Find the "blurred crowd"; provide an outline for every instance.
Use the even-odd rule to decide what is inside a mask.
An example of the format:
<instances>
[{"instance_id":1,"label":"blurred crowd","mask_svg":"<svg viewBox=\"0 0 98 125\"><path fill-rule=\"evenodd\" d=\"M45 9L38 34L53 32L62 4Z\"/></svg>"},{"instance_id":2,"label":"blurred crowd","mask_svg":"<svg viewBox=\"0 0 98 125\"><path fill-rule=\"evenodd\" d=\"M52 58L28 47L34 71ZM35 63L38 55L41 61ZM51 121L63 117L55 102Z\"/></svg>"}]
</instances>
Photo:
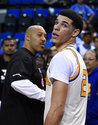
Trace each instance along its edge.
<instances>
[{"instance_id":1,"label":"blurred crowd","mask_svg":"<svg viewBox=\"0 0 98 125\"><path fill-rule=\"evenodd\" d=\"M75 42L75 46L77 50L81 55L84 60L87 67L88 72L89 76L89 82L90 84L94 84L98 81L96 80L94 82L90 81L92 76L90 76L93 71L94 71L94 73L97 74L98 74L98 72L97 67L98 69L98 21L98 5L95 3L98 3L97 0L87 0L89 1L83 0L76 0L78 1L72 0L44 0L44 2L48 7L49 5L48 11L49 9L49 16L45 23L44 23L44 17L41 17L42 21L41 19L42 22L39 23L38 17L33 24L41 25L46 29L47 35L47 37L49 32L51 36L50 36L49 40L48 38L46 38L48 43L49 42L52 43L52 38L51 40L52 34L52 29L57 15L53 13L55 12L55 5L59 5L57 4L59 3L67 8L68 8L75 11L81 16L82 16L83 22L83 27L82 31L77 37ZM0 101L2 98L2 92L3 84L5 79L7 68L7 66L12 56L19 48L19 44L20 40L16 41L18 40L14 38L14 35L10 36L6 36L6 38L2 39L1 37L0 42ZM57 50L54 44L52 44L52 45L48 47L47 46L43 49L45 50L39 54L40 53L37 53L35 58L36 62L36 67L41 69L41 73L44 79L43 79L45 84L46 79L46 75L47 69L52 58L57 52ZM3 22L2 30L1 34L5 32L6 32L6 28L4 31L4 24ZM26 27L23 25L26 28L22 30L24 32L27 27L32 23L30 22ZM89 109L93 107L92 106L92 105L89 105L90 104L90 100L88 104ZM91 88L92 90L98 92L95 88ZM96 11L92 11L96 9L97 14L97 16L95 12ZM90 95L91 89L89 93L89 97L90 99ZM92 61L94 61L90 64L88 64ZM96 79L96 75L95 74L94 77ZM96 66L94 67L92 69L92 66ZM92 95L93 95L92 93L91 98L93 98ZM97 103L95 106L97 107ZM89 114L89 110L87 113ZM34 17L33 21L35 19ZM88 119L90 118L88 117L87 117ZM38 19L38 24L37 22ZM64 9L63 7L62 9ZM91 68L91 70L89 69ZM95 71L93 70L97 70ZM91 103L93 104L93 102ZM9 30L10 32L10 29ZM91 67L90 66L91 64ZM96 88L96 85L95 86Z\"/></svg>"}]
</instances>

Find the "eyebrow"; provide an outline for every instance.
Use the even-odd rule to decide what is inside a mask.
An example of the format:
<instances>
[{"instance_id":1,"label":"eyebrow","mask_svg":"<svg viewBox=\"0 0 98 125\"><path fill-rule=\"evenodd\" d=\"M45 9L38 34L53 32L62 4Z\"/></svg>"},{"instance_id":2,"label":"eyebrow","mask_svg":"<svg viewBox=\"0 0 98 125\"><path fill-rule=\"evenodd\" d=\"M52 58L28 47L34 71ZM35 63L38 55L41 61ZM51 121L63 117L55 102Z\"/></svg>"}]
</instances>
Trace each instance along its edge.
<instances>
[{"instance_id":1,"label":"eyebrow","mask_svg":"<svg viewBox=\"0 0 98 125\"><path fill-rule=\"evenodd\" d=\"M69 25L69 23L65 21L63 21L61 22L65 23Z\"/></svg>"},{"instance_id":2,"label":"eyebrow","mask_svg":"<svg viewBox=\"0 0 98 125\"><path fill-rule=\"evenodd\" d=\"M66 21L60 21L66 24L71 25ZM58 21L58 19L54 20L57 21Z\"/></svg>"},{"instance_id":3,"label":"eyebrow","mask_svg":"<svg viewBox=\"0 0 98 125\"><path fill-rule=\"evenodd\" d=\"M42 34L44 33L41 31L39 31L38 34ZM47 37L47 33L43 34L45 35L45 37Z\"/></svg>"}]
</instances>

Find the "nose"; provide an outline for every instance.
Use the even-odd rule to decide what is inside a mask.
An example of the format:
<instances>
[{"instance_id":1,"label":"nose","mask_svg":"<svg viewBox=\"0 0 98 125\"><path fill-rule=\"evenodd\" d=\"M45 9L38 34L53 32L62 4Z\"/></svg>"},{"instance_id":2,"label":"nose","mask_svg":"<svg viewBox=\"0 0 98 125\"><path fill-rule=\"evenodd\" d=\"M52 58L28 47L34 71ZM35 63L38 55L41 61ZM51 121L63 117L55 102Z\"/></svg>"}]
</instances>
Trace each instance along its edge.
<instances>
[{"instance_id":1,"label":"nose","mask_svg":"<svg viewBox=\"0 0 98 125\"><path fill-rule=\"evenodd\" d=\"M12 48L9 44L8 48L11 49Z\"/></svg>"},{"instance_id":2,"label":"nose","mask_svg":"<svg viewBox=\"0 0 98 125\"><path fill-rule=\"evenodd\" d=\"M85 63L88 64L89 60L87 59L86 58Z\"/></svg>"},{"instance_id":3,"label":"nose","mask_svg":"<svg viewBox=\"0 0 98 125\"><path fill-rule=\"evenodd\" d=\"M46 37L44 36L43 35L42 39L45 43L46 40Z\"/></svg>"},{"instance_id":4,"label":"nose","mask_svg":"<svg viewBox=\"0 0 98 125\"><path fill-rule=\"evenodd\" d=\"M46 38L44 36L41 40L44 45L46 41Z\"/></svg>"},{"instance_id":5,"label":"nose","mask_svg":"<svg viewBox=\"0 0 98 125\"><path fill-rule=\"evenodd\" d=\"M60 30L60 24L58 23L59 24L55 24L53 30Z\"/></svg>"}]
</instances>

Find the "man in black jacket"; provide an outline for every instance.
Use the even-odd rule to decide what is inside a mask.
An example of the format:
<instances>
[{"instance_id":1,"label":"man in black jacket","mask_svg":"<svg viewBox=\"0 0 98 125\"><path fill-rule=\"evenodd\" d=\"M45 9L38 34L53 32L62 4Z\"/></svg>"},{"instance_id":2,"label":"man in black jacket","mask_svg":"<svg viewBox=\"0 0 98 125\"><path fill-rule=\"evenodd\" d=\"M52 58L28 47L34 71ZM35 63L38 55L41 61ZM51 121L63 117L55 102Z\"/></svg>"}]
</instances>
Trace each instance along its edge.
<instances>
[{"instance_id":1,"label":"man in black jacket","mask_svg":"<svg viewBox=\"0 0 98 125\"><path fill-rule=\"evenodd\" d=\"M8 66L8 68L5 82L3 92L2 104L1 109L1 121L0 125L43 125L43 121L44 105L45 95L44 86L41 82L41 75L39 71L36 67L35 60L35 56L37 52L39 52L43 51L45 45L46 37L46 33L43 27L41 26L35 25L28 27L28 28L25 33L25 39L24 43L23 48L19 48L21 49L15 53L10 62Z\"/></svg>"}]
</instances>

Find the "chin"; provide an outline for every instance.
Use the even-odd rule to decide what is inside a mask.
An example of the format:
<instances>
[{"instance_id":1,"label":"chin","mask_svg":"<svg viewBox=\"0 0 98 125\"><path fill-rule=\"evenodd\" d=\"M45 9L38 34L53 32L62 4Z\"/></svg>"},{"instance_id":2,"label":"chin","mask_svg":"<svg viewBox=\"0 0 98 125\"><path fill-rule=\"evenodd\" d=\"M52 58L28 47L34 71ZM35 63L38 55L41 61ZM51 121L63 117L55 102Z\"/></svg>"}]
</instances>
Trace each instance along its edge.
<instances>
[{"instance_id":1,"label":"chin","mask_svg":"<svg viewBox=\"0 0 98 125\"><path fill-rule=\"evenodd\" d=\"M44 51L44 48L38 51L39 53Z\"/></svg>"},{"instance_id":2,"label":"chin","mask_svg":"<svg viewBox=\"0 0 98 125\"><path fill-rule=\"evenodd\" d=\"M57 40L52 40L53 45L54 44L57 44Z\"/></svg>"}]
</instances>

